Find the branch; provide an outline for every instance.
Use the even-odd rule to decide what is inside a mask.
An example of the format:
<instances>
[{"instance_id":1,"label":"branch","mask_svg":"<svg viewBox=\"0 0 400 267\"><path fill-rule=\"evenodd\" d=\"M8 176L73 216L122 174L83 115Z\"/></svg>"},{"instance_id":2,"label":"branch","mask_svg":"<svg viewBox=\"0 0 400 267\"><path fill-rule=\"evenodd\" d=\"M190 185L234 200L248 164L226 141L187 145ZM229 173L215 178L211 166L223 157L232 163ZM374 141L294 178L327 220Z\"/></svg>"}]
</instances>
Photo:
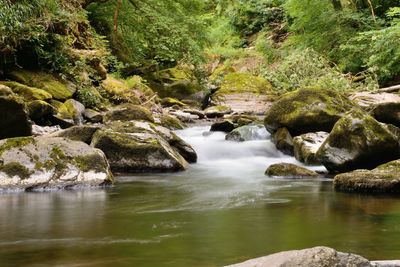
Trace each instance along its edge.
<instances>
[{"instance_id":1,"label":"branch","mask_svg":"<svg viewBox=\"0 0 400 267\"><path fill-rule=\"evenodd\" d=\"M388 93L400 91L400 85L397 85L389 87L379 89L375 92L379 92L378 93L384 92Z\"/></svg>"}]
</instances>

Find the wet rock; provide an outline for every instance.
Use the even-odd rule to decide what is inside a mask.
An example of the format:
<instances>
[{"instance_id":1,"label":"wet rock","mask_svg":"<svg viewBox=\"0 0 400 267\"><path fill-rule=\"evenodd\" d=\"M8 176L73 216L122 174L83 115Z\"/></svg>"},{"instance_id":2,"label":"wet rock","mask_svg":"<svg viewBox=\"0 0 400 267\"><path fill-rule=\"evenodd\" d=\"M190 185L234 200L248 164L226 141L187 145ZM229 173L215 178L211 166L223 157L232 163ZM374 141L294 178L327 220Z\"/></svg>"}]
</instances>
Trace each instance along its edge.
<instances>
[{"instance_id":1,"label":"wet rock","mask_svg":"<svg viewBox=\"0 0 400 267\"><path fill-rule=\"evenodd\" d=\"M214 132L217 131L224 132L228 133L235 129L235 126L233 122L229 120L223 120L225 121L216 122L211 125L211 127L210 131Z\"/></svg>"},{"instance_id":2,"label":"wet rock","mask_svg":"<svg viewBox=\"0 0 400 267\"><path fill-rule=\"evenodd\" d=\"M80 126L74 126L64 130L51 134L52 137L61 137L76 141L80 141L85 143L90 144L93 136L96 131L102 128L101 126L95 125L82 125Z\"/></svg>"},{"instance_id":3,"label":"wet rock","mask_svg":"<svg viewBox=\"0 0 400 267\"><path fill-rule=\"evenodd\" d=\"M384 124L377 121L369 115L360 111L352 111L336 123L332 131L324 143L317 152L317 156L328 170L333 173L351 171L357 169L371 169L379 165L399 158L400 157L399 142L399 130L397 127Z\"/></svg>"},{"instance_id":4,"label":"wet rock","mask_svg":"<svg viewBox=\"0 0 400 267\"><path fill-rule=\"evenodd\" d=\"M84 110L83 115L86 120L93 123L101 123L103 120L103 114L92 109L88 109L88 108Z\"/></svg>"},{"instance_id":5,"label":"wet rock","mask_svg":"<svg viewBox=\"0 0 400 267\"><path fill-rule=\"evenodd\" d=\"M294 154L294 148L293 139L289 131L285 128L279 128L273 136L272 140L278 150L282 152L287 155L293 156Z\"/></svg>"},{"instance_id":6,"label":"wet rock","mask_svg":"<svg viewBox=\"0 0 400 267\"><path fill-rule=\"evenodd\" d=\"M38 190L72 188L78 186L99 186L112 184L113 178L107 161L103 153L99 150L91 147L84 143L69 140L61 138L45 137L19 137L0 141L0 188L3 190L14 190L18 189L27 191Z\"/></svg>"},{"instance_id":7,"label":"wet rock","mask_svg":"<svg viewBox=\"0 0 400 267\"><path fill-rule=\"evenodd\" d=\"M38 88L32 87L27 86L17 82L12 81L8 82L0 82L2 84L9 87L16 94L20 97L24 99L24 101L32 101L39 100L46 101L52 99L52 95L46 91Z\"/></svg>"},{"instance_id":8,"label":"wet rock","mask_svg":"<svg viewBox=\"0 0 400 267\"><path fill-rule=\"evenodd\" d=\"M298 136L293 139L294 148L294 152L295 158L299 161L304 163L308 165L321 165L321 160L317 157L317 153L319 149L326 140L329 134L325 132L318 132L316 133L309 133Z\"/></svg>"},{"instance_id":9,"label":"wet rock","mask_svg":"<svg viewBox=\"0 0 400 267\"><path fill-rule=\"evenodd\" d=\"M183 122L193 122L195 120L199 119L199 116L195 115L193 115L190 113L185 112L181 111L177 110L179 111L171 111L170 114L177 117L177 118Z\"/></svg>"},{"instance_id":10,"label":"wet rock","mask_svg":"<svg viewBox=\"0 0 400 267\"><path fill-rule=\"evenodd\" d=\"M250 260L242 263L231 265L228 267L296 267L327 266L348 267L352 266L363 267L372 267L373 265L366 259L358 255L347 253L339 252L331 248L325 247L315 247L310 249L287 251L273 254L263 257Z\"/></svg>"},{"instance_id":11,"label":"wet rock","mask_svg":"<svg viewBox=\"0 0 400 267\"><path fill-rule=\"evenodd\" d=\"M93 137L91 146L101 149L106 155L113 170L124 172L161 172L170 171L168 172L185 170L187 167L187 161L162 138L158 135L153 133L147 132L123 133L114 131L109 129L97 131Z\"/></svg>"},{"instance_id":12,"label":"wet rock","mask_svg":"<svg viewBox=\"0 0 400 267\"><path fill-rule=\"evenodd\" d=\"M229 114L232 112L231 108L227 106L213 106L204 110L204 112L207 118L220 118L225 116L223 115Z\"/></svg>"},{"instance_id":13,"label":"wet rock","mask_svg":"<svg viewBox=\"0 0 400 267\"><path fill-rule=\"evenodd\" d=\"M345 96L332 90L328 90L308 88L288 93L282 96L278 101L274 102L270 109L267 111L264 122L266 129L272 133L276 132L279 128L286 127L293 136L311 132L323 131L330 132L336 122L343 116L345 112L350 110L355 105Z\"/></svg>"},{"instance_id":14,"label":"wet rock","mask_svg":"<svg viewBox=\"0 0 400 267\"><path fill-rule=\"evenodd\" d=\"M143 107L138 105L128 104L124 104L114 108L114 109L106 113L104 117L104 121L107 122L120 120L121 121L142 120L151 122L155 122L151 112L147 109Z\"/></svg>"},{"instance_id":15,"label":"wet rock","mask_svg":"<svg viewBox=\"0 0 400 267\"><path fill-rule=\"evenodd\" d=\"M184 123L174 116L164 114L160 116L160 124L165 127L171 130L178 130L183 129L186 127Z\"/></svg>"},{"instance_id":16,"label":"wet rock","mask_svg":"<svg viewBox=\"0 0 400 267\"><path fill-rule=\"evenodd\" d=\"M28 104L29 117L37 124L41 125L45 125L51 120L52 116L56 114L57 111L55 107L44 101L40 100L36 100L29 103Z\"/></svg>"},{"instance_id":17,"label":"wet rock","mask_svg":"<svg viewBox=\"0 0 400 267\"><path fill-rule=\"evenodd\" d=\"M32 134L32 125L29 119L28 115L28 111L23 101L12 92L10 88L0 85L0 139L21 136L28 136Z\"/></svg>"},{"instance_id":18,"label":"wet rock","mask_svg":"<svg viewBox=\"0 0 400 267\"><path fill-rule=\"evenodd\" d=\"M376 168L372 170L357 170L350 172L337 175L334 179L334 188L338 191L350 192L369 193L400 193L400 160L397 160L381 165Z\"/></svg>"},{"instance_id":19,"label":"wet rock","mask_svg":"<svg viewBox=\"0 0 400 267\"><path fill-rule=\"evenodd\" d=\"M315 177L319 175L316 172L303 167L298 166L294 164L284 163L280 163L278 164L274 164L268 167L268 168L265 173L265 174L269 176L284 177L300 178L309 177Z\"/></svg>"},{"instance_id":20,"label":"wet rock","mask_svg":"<svg viewBox=\"0 0 400 267\"><path fill-rule=\"evenodd\" d=\"M167 97L162 99L161 100L161 105L164 107L171 107L177 105L175 106L183 107L188 106L177 99L169 97Z\"/></svg>"},{"instance_id":21,"label":"wet rock","mask_svg":"<svg viewBox=\"0 0 400 267\"><path fill-rule=\"evenodd\" d=\"M258 140L266 140L268 136L268 134L263 125L247 125L234 129L233 131L226 135L225 139L231 141L241 142L245 141Z\"/></svg>"}]
</instances>

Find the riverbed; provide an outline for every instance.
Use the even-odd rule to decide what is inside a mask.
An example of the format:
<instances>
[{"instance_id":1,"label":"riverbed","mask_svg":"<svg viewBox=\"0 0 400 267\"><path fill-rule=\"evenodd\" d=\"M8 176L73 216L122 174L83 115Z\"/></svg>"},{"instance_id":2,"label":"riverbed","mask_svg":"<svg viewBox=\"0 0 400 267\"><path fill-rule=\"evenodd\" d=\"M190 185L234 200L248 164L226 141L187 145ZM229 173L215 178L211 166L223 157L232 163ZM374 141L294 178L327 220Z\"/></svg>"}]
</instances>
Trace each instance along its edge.
<instances>
[{"instance_id":1,"label":"riverbed","mask_svg":"<svg viewBox=\"0 0 400 267\"><path fill-rule=\"evenodd\" d=\"M282 162L298 163L294 159L286 156L276 150L267 133L259 132L260 140L239 143L224 141L224 133L208 133L208 126L200 126L178 131L179 135L194 147L199 157L198 163L193 165L185 172L170 174L118 175L116 187L102 190L62 191L38 193L0 194L0 266L149 266L221 266L280 251L326 245L342 251L353 252L374 260L400 258L400 198L395 196L364 196L333 192L330 179L279 179L266 177L263 172L270 164Z\"/></svg>"}]
</instances>

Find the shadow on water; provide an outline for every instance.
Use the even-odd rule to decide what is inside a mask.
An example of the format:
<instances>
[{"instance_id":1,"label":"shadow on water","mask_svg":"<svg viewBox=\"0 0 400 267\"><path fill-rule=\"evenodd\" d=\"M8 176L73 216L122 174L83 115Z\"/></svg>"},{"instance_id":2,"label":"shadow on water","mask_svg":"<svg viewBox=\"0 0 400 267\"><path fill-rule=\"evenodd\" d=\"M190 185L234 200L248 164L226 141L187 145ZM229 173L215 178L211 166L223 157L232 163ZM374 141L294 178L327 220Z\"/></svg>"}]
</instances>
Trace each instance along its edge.
<instances>
[{"instance_id":1,"label":"shadow on water","mask_svg":"<svg viewBox=\"0 0 400 267\"><path fill-rule=\"evenodd\" d=\"M263 173L268 165L277 162L296 162L276 151L268 140L259 140L240 144L224 141L224 134L218 133L204 136L205 127L196 127L177 133L193 145L199 154L199 163L191 166L188 171L175 174L120 176L118 185L113 189L66 192L7 194L0 195L0 266L203 266L220 266L279 251L325 245L344 251L356 252L372 259L389 259L400 258L400 198L393 196L365 196L337 193L332 190L331 181L326 179L315 180L273 179L265 177Z\"/></svg>"}]
</instances>

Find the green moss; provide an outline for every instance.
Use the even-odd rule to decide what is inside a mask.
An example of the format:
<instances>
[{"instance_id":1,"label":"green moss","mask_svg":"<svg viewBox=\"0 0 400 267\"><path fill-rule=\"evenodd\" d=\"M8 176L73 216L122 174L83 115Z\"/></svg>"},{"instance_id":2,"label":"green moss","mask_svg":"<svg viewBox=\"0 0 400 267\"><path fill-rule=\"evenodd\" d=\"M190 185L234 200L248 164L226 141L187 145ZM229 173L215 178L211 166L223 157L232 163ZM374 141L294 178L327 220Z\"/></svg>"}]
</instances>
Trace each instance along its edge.
<instances>
[{"instance_id":1,"label":"green moss","mask_svg":"<svg viewBox=\"0 0 400 267\"><path fill-rule=\"evenodd\" d=\"M100 172L104 171L104 166L105 162L101 155L94 153L95 154L90 154L82 156L75 157L74 160L76 164L79 168L82 171L86 172L91 171Z\"/></svg>"},{"instance_id":2,"label":"green moss","mask_svg":"<svg viewBox=\"0 0 400 267\"><path fill-rule=\"evenodd\" d=\"M223 81L225 76L231 73L234 73L235 71L236 70L232 67L228 65L223 64L215 69L214 72L210 75L209 79L214 83L219 84Z\"/></svg>"},{"instance_id":3,"label":"green moss","mask_svg":"<svg viewBox=\"0 0 400 267\"><path fill-rule=\"evenodd\" d=\"M29 170L29 169L17 162L11 162L9 163L4 165L0 167L0 171L5 173L10 177L18 176L22 179L26 179L30 177L30 176L33 172Z\"/></svg>"},{"instance_id":4,"label":"green moss","mask_svg":"<svg viewBox=\"0 0 400 267\"><path fill-rule=\"evenodd\" d=\"M230 94L247 93L251 93L259 95L262 94L273 94L272 87L270 83L266 80L264 78L247 73L230 73L224 77L219 90L218 89L217 94Z\"/></svg>"},{"instance_id":5,"label":"green moss","mask_svg":"<svg viewBox=\"0 0 400 267\"><path fill-rule=\"evenodd\" d=\"M265 174L271 176L292 177L302 177L313 176L317 176L319 175L315 172L311 170L292 164L284 163L279 163L281 164L276 164L272 165L267 169Z\"/></svg>"},{"instance_id":6,"label":"green moss","mask_svg":"<svg viewBox=\"0 0 400 267\"><path fill-rule=\"evenodd\" d=\"M20 148L25 146L29 144L33 144L35 143L35 139L32 137L15 137L17 138L12 138L6 139L2 145L0 145L0 156L6 151L10 149L16 148Z\"/></svg>"},{"instance_id":7,"label":"green moss","mask_svg":"<svg viewBox=\"0 0 400 267\"><path fill-rule=\"evenodd\" d=\"M59 146L54 146L51 151L50 154L51 161L49 161L45 164L45 168L48 169L50 169L55 168L58 173L62 172L63 171L67 168L67 166L66 162L68 162L68 158Z\"/></svg>"},{"instance_id":8,"label":"green moss","mask_svg":"<svg viewBox=\"0 0 400 267\"><path fill-rule=\"evenodd\" d=\"M119 120L121 121L142 120L151 122L155 122L151 112L147 109L139 105L125 104L126 105L121 105L117 107L113 110L107 113L104 117L104 121L115 121Z\"/></svg>"},{"instance_id":9,"label":"green moss","mask_svg":"<svg viewBox=\"0 0 400 267\"><path fill-rule=\"evenodd\" d=\"M163 115L160 117L161 123L161 125L169 129L173 130L184 129L185 127L185 126L180 120L175 117L168 115Z\"/></svg>"},{"instance_id":10,"label":"green moss","mask_svg":"<svg viewBox=\"0 0 400 267\"><path fill-rule=\"evenodd\" d=\"M140 101L134 92L126 81L113 77L109 75L106 80L103 81L101 86L103 90L105 93L104 97L108 98L109 100L115 104L127 103L138 104L140 103ZM131 84L129 85L137 85L138 84L134 84L134 80L131 80Z\"/></svg>"},{"instance_id":11,"label":"green moss","mask_svg":"<svg viewBox=\"0 0 400 267\"><path fill-rule=\"evenodd\" d=\"M172 82L182 80L193 80L194 78L190 71L190 70L185 69L181 69L176 67L175 68L171 68L163 70L157 73L159 78L166 82Z\"/></svg>"},{"instance_id":12,"label":"green moss","mask_svg":"<svg viewBox=\"0 0 400 267\"><path fill-rule=\"evenodd\" d=\"M165 107L171 107L175 105L180 106L178 107L182 107L187 106L187 105L177 99L170 97L166 97L161 100L161 104Z\"/></svg>"},{"instance_id":13,"label":"green moss","mask_svg":"<svg viewBox=\"0 0 400 267\"><path fill-rule=\"evenodd\" d=\"M6 86L7 86L12 89L13 92L21 97L26 101L41 100L50 100L52 97L52 95L46 91L38 88L32 87L27 86L17 82L2 82L0 83Z\"/></svg>"}]
</instances>

